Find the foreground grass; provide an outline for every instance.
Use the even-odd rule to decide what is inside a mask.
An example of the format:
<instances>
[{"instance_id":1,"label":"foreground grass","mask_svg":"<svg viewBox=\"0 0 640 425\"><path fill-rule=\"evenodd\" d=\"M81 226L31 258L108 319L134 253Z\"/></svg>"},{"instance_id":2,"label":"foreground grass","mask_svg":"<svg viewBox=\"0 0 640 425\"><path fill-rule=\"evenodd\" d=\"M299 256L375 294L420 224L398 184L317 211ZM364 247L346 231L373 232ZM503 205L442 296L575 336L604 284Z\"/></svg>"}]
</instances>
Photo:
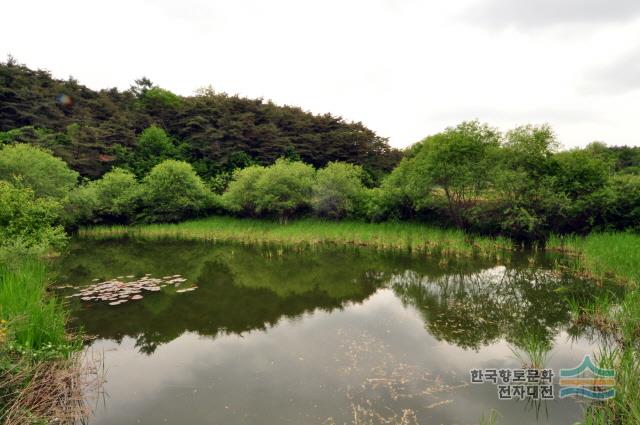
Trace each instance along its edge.
<instances>
[{"instance_id":1,"label":"foreground grass","mask_svg":"<svg viewBox=\"0 0 640 425\"><path fill-rule=\"evenodd\" d=\"M0 263L0 422L5 424L48 423L50 419L56 417L62 419L57 423L64 423L63 418L75 419L77 409L81 400L81 390L79 386L79 363L76 355L82 346L78 339L68 337L66 329L67 314L61 303L46 294L47 278L45 265L36 259L25 259L9 263Z\"/></svg>"},{"instance_id":2,"label":"foreground grass","mask_svg":"<svg viewBox=\"0 0 640 425\"><path fill-rule=\"evenodd\" d=\"M100 226L79 229L79 234L83 237L101 238L132 237L151 240L168 238L182 240L229 241L252 244L271 243L296 246L311 246L323 244L366 246L381 249L392 249L429 254L437 254L461 256L481 255L488 256L500 256L502 252L512 249L512 243L506 238L471 237L458 229L443 229L416 223L369 223L346 221L335 222L312 219L302 219L285 224L261 219L241 219L228 217L214 216L208 218L173 224L156 224L133 226Z\"/></svg>"},{"instance_id":3,"label":"foreground grass","mask_svg":"<svg viewBox=\"0 0 640 425\"><path fill-rule=\"evenodd\" d=\"M610 233L594 233L585 237L573 236L552 236L546 245L548 249L565 252L576 256L575 266L589 273L596 278L613 278L635 285L640 284L640 235L632 233L614 232Z\"/></svg>"},{"instance_id":4,"label":"foreground grass","mask_svg":"<svg viewBox=\"0 0 640 425\"><path fill-rule=\"evenodd\" d=\"M640 235L628 233L604 233L589 235L585 237L553 237L548 244L548 248L563 251L574 255L573 266L576 272L586 273L600 279L611 278L625 282L628 289L626 296L619 305L611 305L610 299L594 299L592 306L574 313L600 324L605 323L609 329L613 329L615 345L603 349L599 356L600 367L616 369L616 398L602 403L594 404L587 410L584 423L588 425L621 424L640 424Z\"/></svg>"}]
</instances>

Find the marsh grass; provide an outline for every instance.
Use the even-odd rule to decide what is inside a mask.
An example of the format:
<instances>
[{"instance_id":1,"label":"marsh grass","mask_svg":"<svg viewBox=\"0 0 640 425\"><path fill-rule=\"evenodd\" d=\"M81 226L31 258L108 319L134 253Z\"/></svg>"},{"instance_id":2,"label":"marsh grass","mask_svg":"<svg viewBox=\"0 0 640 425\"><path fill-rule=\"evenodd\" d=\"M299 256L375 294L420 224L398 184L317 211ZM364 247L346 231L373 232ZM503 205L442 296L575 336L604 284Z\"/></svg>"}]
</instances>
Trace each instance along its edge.
<instances>
[{"instance_id":1,"label":"marsh grass","mask_svg":"<svg viewBox=\"0 0 640 425\"><path fill-rule=\"evenodd\" d=\"M231 241L249 244L277 244L289 246L311 247L324 244L366 246L384 250L399 250L428 255L477 256L500 257L513 248L511 242L504 238L473 237L457 229L442 229L416 223L402 222L368 223L352 221L333 222L315 219L303 219L283 224L273 221L261 219L243 219L215 216L207 218L174 224L157 224L133 226L104 226L81 228L78 234L83 237L104 238L130 237L149 240L166 239L214 241Z\"/></svg>"},{"instance_id":2,"label":"marsh grass","mask_svg":"<svg viewBox=\"0 0 640 425\"><path fill-rule=\"evenodd\" d=\"M550 344L543 337L539 337L533 334L527 334L520 338L516 347L511 347L511 351L518 360L522 364L523 368L534 369L544 369L549 359L549 354L552 348Z\"/></svg>"},{"instance_id":3,"label":"marsh grass","mask_svg":"<svg viewBox=\"0 0 640 425\"><path fill-rule=\"evenodd\" d=\"M67 313L60 302L46 293L47 274L45 265L40 261L33 259L28 259L12 264L0 264L0 319L7 323L7 343L13 349L23 352L27 352L33 356L43 355L66 356L78 349L78 343L69 338L66 331Z\"/></svg>"},{"instance_id":4,"label":"marsh grass","mask_svg":"<svg viewBox=\"0 0 640 425\"><path fill-rule=\"evenodd\" d=\"M587 272L593 277L600 279L613 278L635 285L640 282L640 235L632 233L614 232L612 233L593 233L585 237L575 236L552 236L547 243L547 249L563 252L573 257L572 265L576 271Z\"/></svg>"},{"instance_id":5,"label":"marsh grass","mask_svg":"<svg viewBox=\"0 0 640 425\"><path fill-rule=\"evenodd\" d=\"M626 294L622 302L614 302L613 298L607 296L596 298L585 307L579 309L575 303L571 304L573 314L579 318L587 316L592 323L606 323L609 332L615 333L616 344L610 347L603 347L597 357L600 367L616 369L616 395L613 399L594 403L586 410L584 421L584 425L627 424L640 424L640 235L629 233L599 233L581 237L552 237L548 244L548 248L572 255L571 266L575 272L588 274L597 279L615 279L625 283L627 288Z\"/></svg>"},{"instance_id":6,"label":"marsh grass","mask_svg":"<svg viewBox=\"0 0 640 425\"><path fill-rule=\"evenodd\" d=\"M491 409L487 414L483 413L480 419L479 425L497 425L498 421L499 421L500 415L498 411L494 409Z\"/></svg>"},{"instance_id":7,"label":"marsh grass","mask_svg":"<svg viewBox=\"0 0 640 425\"><path fill-rule=\"evenodd\" d=\"M66 328L67 314L62 304L47 293L47 274L45 264L36 259L24 259L10 264L0 263L0 321L3 330L0 342L0 422L8 424L49 423L56 418L60 419L55 423L72 423L72 419L78 411L78 401L82 396L79 386L79 363L77 356L81 346L81 340L68 336Z\"/></svg>"}]
</instances>

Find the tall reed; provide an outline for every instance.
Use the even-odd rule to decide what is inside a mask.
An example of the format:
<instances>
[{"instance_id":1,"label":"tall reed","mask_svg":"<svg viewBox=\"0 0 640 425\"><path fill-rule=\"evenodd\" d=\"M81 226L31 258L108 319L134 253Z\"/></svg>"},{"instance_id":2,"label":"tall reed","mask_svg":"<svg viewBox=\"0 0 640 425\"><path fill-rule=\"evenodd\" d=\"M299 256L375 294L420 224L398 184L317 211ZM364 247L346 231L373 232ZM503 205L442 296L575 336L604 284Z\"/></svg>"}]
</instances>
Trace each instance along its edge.
<instances>
[{"instance_id":1,"label":"tall reed","mask_svg":"<svg viewBox=\"0 0 640 425\"><path fill-rule=\"evenodd\" d=\"M592 404L585 412L584 425L627 424L640 424L640 235L629 233L595 233L586 236L552 237L548 244L548 248L565 252L573 255L573 266L576 272L585 272L594 277L602 279L607 278L620 280L626 284L627 292L622 302L615 306L609 297L595 298L592 306L577 313L591 315L597 320L606 317L612 324L617 344L611 347L604 347L597 356L601 367L616 369L616 396L612 399Z\"/></svg>"},{"instance_id":2,"label":"tall reed","mask_svg":"<svg viewBox=\"0 0 640 425\"><path fill-rule=\"evenodd\" d=\"M46 293L47 280L46 267L42 262L35 259L26 259L17 263L9 264L0 264L0 319L6 322L8 331L7 344L11 344L13 348L23 351L31 351L45 353L49 351L64 354L74 350L73 343L67 336L66 329L67 314L60 302Z\"/></svg>"},{"instance_id":3,"label":"tall reed","mask_svg":"<svg viewBox=\"0 0 640 425\"><path fill-rule=\"evenodd\" d=\"M334 222L315 219L303 219L283 224L273 221L261 219L241 219L228 217L215 216L204 219L195 220L174 224L157 224L133 226L104 226L81 228L78 233L83 237L102 238L132 237L152 240L166 238L188 240L219 241L232 241L251 244L272 243L286 245L311 246L322 244L333 244L363 246L368 246L380 249L393 249L426 254L438 254L464 256L478 255L489 256L498 256L503 252L512 249L512 243L504 238L472 237L464 232L456 229L444 229L416 223L402 222L368 223L353 221Z\"/></svg>"}]
</instances>

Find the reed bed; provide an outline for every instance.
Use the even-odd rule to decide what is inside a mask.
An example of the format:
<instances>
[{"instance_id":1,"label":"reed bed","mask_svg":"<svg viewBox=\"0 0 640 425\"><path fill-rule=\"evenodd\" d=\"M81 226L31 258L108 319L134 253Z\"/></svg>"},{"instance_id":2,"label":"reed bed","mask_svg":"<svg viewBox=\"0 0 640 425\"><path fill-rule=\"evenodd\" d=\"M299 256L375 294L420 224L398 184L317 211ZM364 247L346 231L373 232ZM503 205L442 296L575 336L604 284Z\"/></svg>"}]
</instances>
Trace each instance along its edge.
<instances>
[{"instance_id":1,"label":"reed bed","mask_svg":"<svg viewBox=\"0 0 640 425\"><path fill-rule=\"evenodd\" d=\"M632 233L620 232L611 232L609 233L593 233L584 237L576 236L552 236L547 243L547 248L569 254L574 256L574 266L578 269L585 271L597 278L615 278L633 285L640 283L640 235Z\"/></svg>"},{"instance_id":2,"label":"reed bed","mask_svg":"<svg viewBox=\"0 0 640 425\"><path fill-rule=\"evenodd\" d=\"M62 304L47 293L47 276L45 264L36 259L25 259L0 264L0 423L7 424L53 423L73 423L83 411L81 383L83 374L78 355L82 345L80 339L69 336L66 329L67 313Z\"/></svg>"},{"instance_id":3,"label":"reed bed","mask_svg":"<svg viewBox=\"0 0 640 425\"><path fill-rule=\"evenodd\" d=\"M606 322L609 332L614 334L615 346L603 348L598 357L601 367L616 369L616 395L614 399L592 404L586 411L583 425L625 424L640 424L640 234L614 232L612 233L596 233L585 236L552 237L547 245L549 249L560 251L572 255L572 266L576 272L588 274L599 279L616 279L626 284L627 292L623 300L616 304L606 295L594 299L590 307L573 313L580 318L589 317L595 322Z\"/></svg>"},{"instance_id":4,"label":"reed bed","mask_svg":"<svg viewBox=\"0 0 640 425\"><path fill-rule=\"evenodd\" d=\"M66 358L37 362L33 362L23 359L11 368L0 371L0 403L4 403L4 407L0 413L0 422L6 425L20 425L36 423L75 424L79 419L86 418L90 412L88 394L92 394L101 386L102 378L97 368L91 363L84 362L80 353L76 353Z\"/></svg>"},{"instance_id":5,"label":"reed bed","mask_svg":"<svg viewBox=\"0 0 640 425\"><path fill-rule=\"evenodd\" d=\"M0 319L6 323L10 334L8 340L17 350L24 351L63 350L65 355L74 350L67 336L66 329L67 313L60 302L46 293L47 282L46 267L42 262L35 259L28 259L8 264L0 264Z\"/></svg>"},{"instance_id":6,"label":"reed bed","mask_svg":"<svg viewBox=\"0 0 640 425\"><path fill-rule=\"evenodd\" d=\"M326 244L364 246L384 250L398 250L430 255L471 256L475 255L495 257L514 248L512 243L504 238L473 237L459 230L437 228L422 224L402 222L368 223L352 221L333 222L315 219L303 219L283 224L273 221L261 219L244 219L217 216L174 224L155 224L131 226L101 226L80 228L79 233L80 237L99 238L109 238L130 237L140 239L155 240L162 239L216 241L229 241L247 244L273 244L309 247Z\"/></svg>"}]
</instances>

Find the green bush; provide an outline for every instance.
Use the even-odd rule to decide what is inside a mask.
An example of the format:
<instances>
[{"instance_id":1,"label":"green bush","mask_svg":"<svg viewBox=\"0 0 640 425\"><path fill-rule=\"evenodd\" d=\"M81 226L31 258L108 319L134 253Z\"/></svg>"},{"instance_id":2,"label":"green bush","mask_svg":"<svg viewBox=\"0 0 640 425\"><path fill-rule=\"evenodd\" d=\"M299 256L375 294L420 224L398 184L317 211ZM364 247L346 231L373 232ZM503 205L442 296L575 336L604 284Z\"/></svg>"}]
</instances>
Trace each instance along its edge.
<instances>
[{"instance_id":1,"label":"green bush","mask_svg":"<svg viewBox=\"0 0 640 425\"><path fill-rule=\"evenodd\" d=\"M259 195L257 191L257 183L265 171L265 167L257 165L253 165L248 167L234 171L232 180L228 185L227 189L222 196L222 201L225 208L231 212L242 215L256 215L257 203Z\"/></svg>"},{"instance_id":2,"label":"green bush","mask_svg":"<svg viewBox=\"0 0 640 425\"><path fill-rule=\"evenodd\" d=\"M65 200L64 206L65 214L65 222L69 225L88 223L129 223L135 218L140 192L140 187L134 175L129 171L117 168L108 172L100 179L86 184L71 191Z\"/></svg>"},{"instance_id":3,"label":"green bush","mask_svg":"<svg viewBox=\"0 0 640 425\"><path fill-rule=\"evenodd\" d=\"M227 210L236 214L254 216L275 216L284 221L296 214L304 212L310 208L315 174L314 168L307 164L280 159L276 163L268 167L254 165L234 172L233 180L222 197L223 204Z\"/></svg>"},{"instance_id":4,"label":"green bush","mask_svg":"<svg viewBox=\"0 0 640 425\"><path fill-rule=\"evenodd\" d=\"M166 160L160 164L156 165L144 179L141 188L142 213L141 220L148 222L174 222L185 219L198 216L211 206L212 195L203 182L193 169L191 165L185 162L173 160Z\"/></svg>"},{"instance_id":5,"label":"green bush","mask_svg":"<svg viewBox=\"0 0 640 425\"><path fill-rule=\"evenodd\" d=\"M324 168L317 171L316 178L313 188L313 193L312 204L315 214L322 217L337 219L359 215L363 207L364 187L362 181L364 174L363 167L341 162L331 162Z\"/></svg>"},{"instance_id":6,"label":"green bush","mask_svg":"<svg viewBox=\"0 0 640 425\"><path fill-rule=\"evenodd\" d=\"M83 224L93 224L95 221L95 213L98 202L95 185L88 183L72 190L65 198L63 202L63 207L62 220L65 226L70 228Z\"/></svg>"},{"instance_id":7,"label":"green bush","mask_svg":"<svg viewBox=\"0 0 640 425\"><path fill-rule=\"evenodd\" d=\"M177 155L177 150L171 139L162 128L152 125L144 130L138 139L138 143L130 165L137 176L142 177L145 175L156 165L167 159L174 159Z\"/></svg>"},{"instance_id":8,"label":"green bush","mask_svg":"<svg viewBox=\"0 0 640 425\"><path fill-rule=\"evenodd\" d=\"M18 255L29 253L43 254L51 248L55 249L60 248L65 244L67 237L62 227L58 224L60 209L58 201L48 198L36 198L32 189L28 188L17 188L4 181L0 181L0 258L11 254Z\"/></svg>"},{"instance_id":9,"label":"green bush","mask_svg":"<svg viewBox=\"0 0 640 425\"><path fill-rule=\"evenodd\" d=\"M556 177L556 190L566 193L570 198L574 200L582 196L588 195L604 187L612 170L613 165L609 160L587 149L575 149L556 154L555 158L559 165Z\"/></svg>"},{"instance_id":10,"label":"green bush","mask_svg":"<svg viewBox=\"0 0 640 425\"><path fill-rule=\"evenodd\" d=\"M104 221L126 222L133 218L135 212L137 199L139 196L139 185L133 173L126 170L116 168L106 174L99 180L93 183L95 189L97 201L96 210L96 215L100 217Z\"/></svg>"},{"instance_id":11,"label":"green bush","mask_svg":"<svg viewBox=\"0 0 640 425\"><path fill-rule=\"evenodd\" d=\"M70 169L65 162L46 151L29 145L18 144L3 147L0 151L0 180L7 180L17 187L27 187L32 189L37 197L48 197L61 199L77 184L78 173Z\"/></svg>"},{"instance_id":12,"label":"green bush","mask_svg":"<svg viewBox=\"0 0 640 425\"><path fill-rule=\"evenodd\" d=\"M256 203L256 213L276 216L281 220L285 221L296 214L309 209L312 195L315 172L314 168L308 164L280 159L271 166L266 168L256 182L255 187L257 196Z\"/></svg>"}]
</instances>

